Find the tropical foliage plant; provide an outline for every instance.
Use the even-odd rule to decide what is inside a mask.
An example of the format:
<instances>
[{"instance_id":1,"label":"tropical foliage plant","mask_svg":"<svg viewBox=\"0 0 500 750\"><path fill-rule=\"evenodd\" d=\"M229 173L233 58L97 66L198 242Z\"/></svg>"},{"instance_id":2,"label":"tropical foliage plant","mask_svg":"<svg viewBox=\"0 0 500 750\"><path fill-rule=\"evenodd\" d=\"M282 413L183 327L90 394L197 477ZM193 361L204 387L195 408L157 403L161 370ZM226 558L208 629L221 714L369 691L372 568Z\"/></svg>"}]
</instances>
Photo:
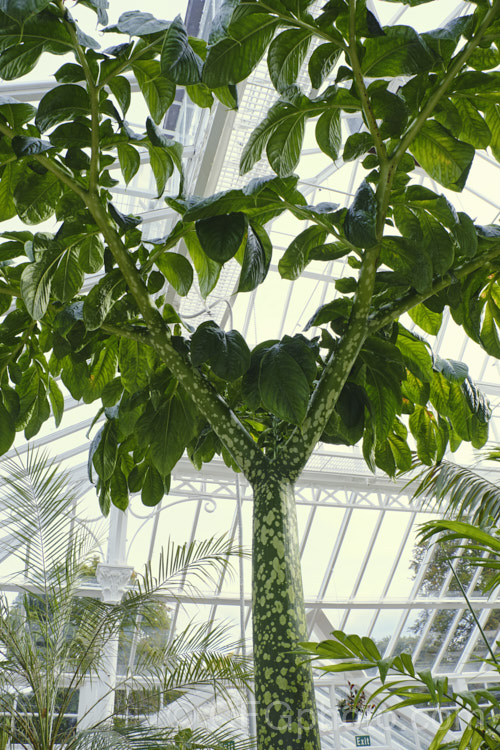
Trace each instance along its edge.
<instances>
[{"instance_id":1,"label":"tropical foliage plant","mask_svg":"<svg viewBox=\"0 0 500 750\"><path fill-rule=\"evenodd\" d=\"M454 690L447 676L436 677L428 670L419 670L409 653L404 652L384 659L376 645L370 638L333 631L331 639L316 643L306 642L301 644L308 656L334 663L322 663L317 669L333 673L373 670L359 692L368 690L370 696L369 700L375 706L374 715L405 708L431 705L446 709L445 716L430 745L429 750L487 750L500 747L500 703L497 689L498 679L493 681L494 687ZM440 543L453 545L456 557L466 551L469 563L487 571L483 588L488 593L500 584L500 543L498 527L484 529L463 521L437 520L423 525L422 534L424 541L437 537ZM485 647L487 656L481 660L490 674L500 675L500 661L496 652L497 643L492 645L486 636L462 586L462 592L473 620ZM458 716L465 726L459 739L450 740L448 733L456 723Z\"/></svg>"},{"instance_id":2,"label":"tropical foliage plant","mask_svg":"<svg viewBox=\"0 0 500 750\"><path fill-rule=\"evenodd\" d=\"M60 381L75 399L94 404L104 421L90 448L101 508L127 507L130 493L140 493L145 505L160 503L176 463L186 449L197 468L220 453L230 466L243 472L254 490L254 638L259 747L318 750L319 740L310 668L294 656L294 648L306 635L293 489L318 441L362 445L366 464L392 474L411 465L408 433L416 440L418 455L428 465L465 439L478 448L486 441L489 409L461 363L432 356L428 346L399 320L406 312L426 334L437 334L446 309L467 335L494 356L500 355L499 228L480 225L450 202L450 194L463 190L477 150L489 148L497 160L500 154L500 80L497 72L500 0L480 0L444 28L419 33L409 25L382 26L363 0L330 0L318 11L309 0L226 0L216 18L208 43L189 37L179 17L170 23L139 11L125 13L109 28L105 0L82 0L105 28L123 35L123 43L104 50L78 26L63 0L3 0L0 11L0 78L13 81L37 68L40 55L70 55L54 73L58 84L35 106L4 96L0 98L0 220L17 217L30 227L55 216L56 232L5 229L0 247L0 312L4 315L0 336L0 451L8 451L19 429L31 439L52 413L59 424L65 407ZM307 326L310 332L262 342L251 352L239 331L222 329L215 321L205 321L191 334L163 294L167 284L181 297L188 293L196 273L203 296L214 288L224 263L240 263L238 293L250 293L266 280L274 251L266 224L280 215L291 215L304 226L276 261L282 278L296 280L309 263L345 259L353 275L336 281L336 295L317 310ZM185 195L182 177L182 149L160 127L180 85L197 104L209 106L215 98L236 107L236 84L248 76L266 53L276 100L241 152L241 170L244 175L265 155L274 174L209 198ZM312 128L325 161L362 159L364 176L347 208L327 202L309 206L294 172L300 161L305 132ZM142 155L148 156L158 193L180 217L169 235L154 242L143 241L139 217L124 214L114 205L112 167L118 164L127 184L138 171ZM150 111L143 130L133 129L127 122L133 76ZM345 139L341 116L359 115L361 129ZM447 190L447 197L419 183L422 171Z\"/></svg>"},{"instance_id":3,"label":"tropical foliage plant","mask_svg":"<svg viewBox=\"0 0 500 750\"><path fill-rule=\"evenodd\" d=\"M15 599L4 593L0 603L0 711L3 743L11 742L31 750L86 747L93 748L199 747L221 750L231 739L237 748L251 745L223 728L214 734L196 727L178 726L179 715L171 726L155 725L153 714L161 703L188 699L190 691L197 690L225 701L234 700L234 691L245 689L251 676L246 660L236 654L237 645L228 641L226 629L214 623L194 624L182 631L149 642L149 648L138 649L131 670L119 670L115 686L109 687L108 694L127 694L110 713L99 709L99 720L90 705L91 722L81 710L76 723L67 721L67 713L77 713L80 692L88 680L99 680L110 653L117 653L128 623L158 623L159 612L158 596L175 597L184 578L189 586L214 581L217 574L228 568L229 557L238 550L225 538L181 546L166 545L157 576L149 569L137 578L120 603L111 604L81 592L88 586L88 561L95 548L94 534L74 518L75 487L66 475L42 456L30 452L24 460L3 460L0 505L4 536L2 550L11 554L4 562L10 570L10 581L21 591ZM114 722L114 711L131 715L131 721ZM92 683L96 704L107 696Z\"/></svg>"}]
</instances>

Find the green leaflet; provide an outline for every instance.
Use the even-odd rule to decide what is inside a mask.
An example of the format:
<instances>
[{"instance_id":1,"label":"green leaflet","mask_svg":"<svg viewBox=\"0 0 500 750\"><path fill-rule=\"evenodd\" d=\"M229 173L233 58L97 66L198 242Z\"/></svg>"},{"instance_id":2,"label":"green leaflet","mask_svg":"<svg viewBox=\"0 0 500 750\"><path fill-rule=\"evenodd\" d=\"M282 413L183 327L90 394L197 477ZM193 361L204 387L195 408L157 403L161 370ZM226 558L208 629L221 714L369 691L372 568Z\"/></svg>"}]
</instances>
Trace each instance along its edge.
<instances>
[{"instance_id":1,"label":"green leaflet","mask_svg":"<svg viewBox=\"0 0 500 750\"><path fill-rule=\"evenodd\" d=\"M320 88L323 82L335 66L340 56L341 52L340 48L335 43L326 43L318 46L311 55L308 65L308 70L312 87L316 89Z\"/></svg>"},{"instance_id":2,"label":"green leaflet","mask_svg":"<svg viewBox=\"0 0 500 750\"><path fill-rule=\"evenodd\" d=\"M391 26L384 29L385 35L367 39L364 44L365 52L362 61L363 73L368 77L378 77L404 75L413 75L431 70L436 58L430 49L415 30L407 26Z\"/></svg>"},{"instance_id":3,"label":"green leaflet","mask_svg":"<svg viewBox=\"0 0 500 750\"><path fill-rule=\"evenodd\" d=\"M237 253L244 238L247 226L247 219L244 213L237 212L199 220L195 223L195 231L202 249L211 260L221 264L225 263Z\"/></svg>"},{"instance_id":4,"label":"green leaflet","mask_svg":"<svg viewBox=\"0 0 500 750\"><path fill-rule=\"evenodd\" d=\"M276 36L269 46L267 62L271 81L280 94L296 81L301 66L307 54L311 39L312 31L300 29L289 29Z\"/></svg>"},{"instance_id":5,"label":"green leaflet","mask_svg":"<svg viewBox=\"0 0 500 750\"><path fill-rule=\"evenodd\" d=\"M49 172L39 175L27 170L21 175L14 188L13 198L17 213L23 222L27 224L37 224L51 217L55 211L57 202L62 192L62 185L56 176Z\"/></svg>"},{"instance_id":6,"label":"green leaflet","mask_svg":"<svg viewBox=\"0 0 500 750\"><path fill-rule=\"evenodd\" d=\"M141 499L144 506L151 507L156 506L162 499L165 493L165 491L163 479L159 472L152 466L148 466L144 478L141 491Z\"/></svg>"},{"instance_id":7,"label":"green leaflet","mask_svg":"<svg viewBox=\"0 0 500 750\"><path fill-rule=\"evenodd\" d=\"M13 444L16 432L13 418L0 400L0 455L2 455L8 451Z\"/></svg>"},{"instance_id":8,"label":"green leaflet","mask_svg":"<svg viewBox=\"0 0 500 750\"><path fill-rule=\"evenodd\" d=\"M104 247L100 238L98 235L88 235L81 240L78 244L79 255L78 258L79 263L83 271L87 273L95 273L102 267L104 260Z\"/></svg>"},{"instance_id":9,"label":"green leaflet","mask_svg":"<svg viewBox=\"0 0 500 750\"><path fill-rule=\"evenodd\" d=\"M90 291L85 299L83 309L83 317L85 325L88 330L95 330L101 326L116 300L123 292L125 285L121 272L117 269L115 269L100 279L100 280Z\"/></svg>"},{"instance_id":10,"label":"green leaflet","mask_svg":"<svg viewBox=\"0 0 500 750\"><path fill-rule=\"evenodd\" d=\"M187 258L177 253L166 252L156 257L155 262L157 266L175 290L180 296L184 296L188 294L193 282L193 269Z\"/></svg>"},{"instance_id":11,"label":"green leaflet","mask_svg":"<svg viewBox=\"0 0 500 750\"><path fill-rule=\"evenodd\" d=\"M117 23L104 29L105 32L117 32L133 36L146 36L164 31L169 28L170 22L155 18L152 14L135 10L137 11L128 11L121 14Z\"/></svg>"},{"instance_id":12,"label":"green leaflet","mask_svg":"<svg viewBox=\"0 0 500 750\"><path fill-rule=\"evenodd\" d=\"M250 366L250 352L246 343L240 333L234 329L226 333L214 321L207 321L200 325L191 338L191 360L195 368L207 361L216 375L225 380L231 381L243 376Z\"/></svg>"},{"instance_id":13,"label":"green leaflet","mask_svg":"<svg viewBox=\"0 0 500 750\"><path fill-rule=\"evenodd\" d=\"M73 120L81 116L85 116L90 113L90 102L89 97L86 91L83 87L76 84L64 84L53 89L43 96L40 102L35 119L35 123L41 132L61 122L69 120Z\"/></svg>"},{"instance_id":14,"label":"green leaflet","mask_svg":"<svg viewBox=\"0 0 500 750\"><path fill-rule=\"evenodd\" d=\"M339 110L333 109L323 113L317 121L315 133L317 142L322 151L335 161L338 157L341 145L341 123Z\"/></svg>"},{"instance_id":15,"label":"green leaflet","mask_svg":"<svg viewBox=\"0 0 500 750\"><path fill-rule=\"evenodd\" d=\"M245 16L245 9L236 8L229 31L230 36L224 36L214 44L209 45L207 57L202 74L202 78L209 88L213 89L228 84L235 84L246 78L263 55L275 32L278 22L273 16L263 13L250 13Z\"/></svg>"},{"instance_id":16,"label":"green leaflet","mask_svg":"<svg viewBox=\"0 0 500 750\"><path fill-rule=\"evenodd\" d=\"M116 373L117 355L117 346L116 341L110 340L92 360L89 367L88 379L84 382L82 396L85 403L90 403L100 397L105 386L112 381Z\"/></svg>"},{"instance_id":17,"label":"green leaflet","mask_svg":"<svg viewBox=\"0 0 500 750\"><path fill-rule=\"evenodd\" d=\"M437 335L440 329L442 321L442 313L434 312L421 303L410 310L408 313L412 320L424 331L432 335Z\"/></svg>"},{"instance_id":18,"label":"green leaflet","mask_svg":"<svg viewBox=\"0 0 500 750\"><path fill-rule=\"evenodd\" d=\"M149 446L149 451L153 464L162 477L168 476L181 456L186 446L194 436L196 426L195 417L190 399L179 389L171 398L162 402L157 411L150 405L139 419L136 426L137 434L140 441Z\"/></svg>"},{"instance_id":19,"label":"green leaflet","mask_svg":"<svg viewBox=\"0 0 500 750\"><path fill-rule=\"evenodd\" d=\"M3 0L1 7L1 9L5 14L19 23L23 23L32 15L40 13L43 9L49 5L50 0Z\"/></svg>"},{"instance_id":20,"label":"green leaflet","mask_svg":"<svg viewBox=\"0 0 500 750\"><path fill-rule=\"evenodd\" d=\"M171 24L165 34L161 53L161 72L169 80L181 85L192 85L201 81L201 75L202 61L189 44L188 35L179 15Z\"/></svg>"},{"instance_id":21,"label":"green leaflet","mask_svg":"<svg viewBox=\"0 0 500 750\"><path fill-rule=\"evenodd\" d=\"M257 224L250 223L247 230L247 237L245 245L241 272L237 292L249 292L256 288L259 284L263 282L267 275L272 257L272 245L268 235L264 228Z\"/></svg>"},{"instance_id":22,"label":"green leaflet","mask_svg":"<svg viewBox=\"0 0 500 750\"><path fill-rule=\"evenodd\" d=\"M99 431L93 440L91 448L92 458L92 463L102 481L106 481L110 479L115 470L117 455L117 427L116 420L108 420L105 424Z\"/></svg>"},{"instance_id":23,"label":"green leaflet","mask_svg":"<svg viewBox=\"0 0 500 750\"><path fill-rule=\"evenodd\" d=\"M461 119L461 127L459 137L464 141L479 149L485 149L490 143L492 135L487 123L470 100L462 97L456 97L453 101Z\"/></svg>"},{"instance_id":24,"label":"green leaflet","mask_svg":"<svg viewBox=\"0 0 500 750\"><path fill-rule=\"evenodd\" d=\"M202 297L206 298L214 288L218 281L222 265L209 258L202 248L197 235L195 231L189 231L184 235L184 239L195 268Z\"/></svg>"},{"instance_id":25,"label":"green leaflet","mask_svg":"<svg viewBox=\"0 0 500 750\"><path fill-rule=\"evenodd\" d=\"M349 241L357 247L364 248L373 246L377 240L376 231L377 209L377 201L373 190L367 181L363 181L356 193L353 202L348 210L344 222L344 229L346 237Z\"/></svg>"},{"instance_id":26,"label":"green leaflet","mask_svg":"<svg viewBox=\"0 0 500 750\"><path fill-rule=\"evenodd\" d=\"M151 116L156 124L160 123L165 113L175 99L176 84L164 77L161 73L160 63L156 60L138 60L132 65L132 69L148 107Z\"/></svg>"},{"instance_id":27,"label":"green leaflet","mask_svg":"<svg viewBox=\"0 0 500 750\"><path fill-rule=\"evenodd\" d=\"M445 187L455 191L461 191L465 184L474 156L474 147L451 136L445 128L437 122L432 120L425 123L410 147L411 152L430 176Z\"/></svg>"},{"instance_id":28,"label":"green leaflet","mask_svg":"<svg viewBox=\"0 0 500 750\"><path fill-rule=\"evenodd\" d=\"M119 144L117 147L117 153L123 177L127 185L137 172L140 166L140 155L136 148L129 144ZM163 192L159 190L158 193ZM158 186L158 180L157 182L157 188Z\"/></svg>"},{"instance_id":29,"label":"green leaflet","mask_svg":"<svg viewBox=\"0 0 500 750\"><path fill-rule=\"evenodd\" d=\"M311 251L319 246L323 245L328 234L326 230L321 227L313 225L301 232L291 243L278 263L278 267L281 277L290 280L294 280L299 278L309 261L309 255Z\"/></svg>"},{"instance_id":30,"label":"green leaflet","mask_svg":"<svg viewBox=\"0 0 500 750\"><path fill-rule=\"evenodd\" d=\"M137 341L122 337L119 342L118 355L118 361L121 377L121 383L127 392L132 393L139 391L147 385L151 371L150 362L147 352L147 347L143 344Z\"/></svg>"}]
</instances>

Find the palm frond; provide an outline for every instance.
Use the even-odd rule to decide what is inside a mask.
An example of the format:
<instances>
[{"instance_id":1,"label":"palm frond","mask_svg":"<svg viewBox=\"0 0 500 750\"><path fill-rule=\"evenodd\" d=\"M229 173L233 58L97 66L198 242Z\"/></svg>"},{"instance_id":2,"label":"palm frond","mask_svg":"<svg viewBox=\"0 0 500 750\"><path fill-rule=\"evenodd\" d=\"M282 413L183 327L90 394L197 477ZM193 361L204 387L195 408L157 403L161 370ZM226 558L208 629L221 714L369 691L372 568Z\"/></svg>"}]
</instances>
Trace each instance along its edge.
<instances>
[{"instance_id":1,"label":"palm frond","mask_svg":"<svg viewBox=\"0 0 500 750\"><path fill-rule=\"evenodd\" d=\"M144 573L139 575L137 579L137 594L141 596L162 593L166 593L173 598L182 591L197 589L194 583L206 585L215 584L221 575L231 571L231 557L238 556L245 554L239 546L235 544L231 538L226 535L212 537L206 540L177 545L170 539L162 549L159 557L157 573L153 574L151 563L146 565Z\"/></svg>"},{"instance_id":2,"label":"palm frond","mask_svg":"<svg viewBox=\"0 0 500 750\"><path fill-rule=\"evenodd\" d=\"M413 493L413 498L422 497L426 505L433 503L433 507L447 516L458 520L466 519L475 524L481 524L490 518L496 521L500 518L500 487L482 477L476 472L444 460L441 464L426 468L416 477L410 481L409 485L419 482Z\"/></svg>"}]
</instances>

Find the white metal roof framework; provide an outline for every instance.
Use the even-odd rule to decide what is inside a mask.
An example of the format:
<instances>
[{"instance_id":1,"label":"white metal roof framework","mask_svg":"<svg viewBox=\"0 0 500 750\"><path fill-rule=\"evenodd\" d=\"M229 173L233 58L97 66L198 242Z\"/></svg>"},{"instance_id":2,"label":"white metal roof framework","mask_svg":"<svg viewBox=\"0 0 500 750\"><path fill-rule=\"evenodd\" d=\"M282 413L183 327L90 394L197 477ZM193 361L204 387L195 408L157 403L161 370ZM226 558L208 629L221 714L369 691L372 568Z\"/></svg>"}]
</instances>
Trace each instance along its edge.
<instances>
[{"instance_id":1,"label":"white metal roof framework","mask_svg":"<svg viewBox=\"0 0 500 750\"><path fill-rule=\"evenodd\" d=\"M312 637L325 638L334 627L371 636L390 654L409 646L418 665L450 676L459 686L491 679L475 658L485 656L485 648L449 573L432 590L426 583L426 566L432 554L427 552L418 571L410 566L416 539L416 527L428 512L409 500L406 489L382 475L370 475L358 450L321 445L313 455L297 486L298 517L306 603ZM180 542L227 531L249 548L251 536L251 494L246 481L227 470L220 460L205 466L200 474L183 458L175 470L170 494L153 512L134 501L126 515L113 508L103 558L113 563L137 566L154 558L163 540L169 537ZM228 263L214 292L204 301L194 289L183 301L172 298L184 317L214 318L223 326L238 328L251 344L301 331L315 309L335 296L334 281L344 273L343 259L326 264L312 263L297 283L278 281L277 260L271 267L269 283L245 296L233 297L238 271ZM276 97L263 62L241 89L239 113L228 112L219 104L210 113L197 111L185 96L179 99L176 113L165 123L185 145L188 191L199 196L238 186L254 176L271 173L265 160L243 179L239 175L239 154L251 130L259 123ZM33 443L45 447L84 482L79 511L90 523L102 525L86 468L91 410L67 397L64 421L58 431L46 425ZM235 632L250 641L250 568L243 561L235 579L221 578L215 590L174 605L173 620L224 618L234 622ZM327 199L346 205L361 179L359 164L327 163L313 142L300 165L302 188L312 203ZM464 360L495 408L490 434L493 442L500 442L498 363L457 332L451 320L445 321L433 349L444 356ZM124 208L141 214L149 237L165 235L174 218L171 210L155 197L146 162L131 186L112 189ZM460 199L481 223L494 223L500 215L498 192L484 189L495 184L498 166L488 155L480 154ZM414 716L399 714L390 726L383 722L369 729L380 747L426 747L424 719L416 727ZM318 694L325 748L352 745L352 728L340 725L332 708L345 680L341 677L339 686L320 680ZM496 595L482 595L477 574L470 580L468 594L492 645L499 633L500 607ZM205 33L218 0L190 0L188 12L192 34ZM52 83L19 81L4 86L5 92L27 101L38 100ZM273 238L277 250L286 248L294 231L293 220L274 221ZM467 12L467 4L443 0L429 27L440 25L447 17ZM371 9L384 13L383 23L405 23L408 10L377 2ZM359 126L354 117L343 124L352 132ZM0 581L8 560L0 554ZM443 192L422 174L422 181ZM17 449L21 454L27 447L18 442Z\"/></svg>"}]
</instances>

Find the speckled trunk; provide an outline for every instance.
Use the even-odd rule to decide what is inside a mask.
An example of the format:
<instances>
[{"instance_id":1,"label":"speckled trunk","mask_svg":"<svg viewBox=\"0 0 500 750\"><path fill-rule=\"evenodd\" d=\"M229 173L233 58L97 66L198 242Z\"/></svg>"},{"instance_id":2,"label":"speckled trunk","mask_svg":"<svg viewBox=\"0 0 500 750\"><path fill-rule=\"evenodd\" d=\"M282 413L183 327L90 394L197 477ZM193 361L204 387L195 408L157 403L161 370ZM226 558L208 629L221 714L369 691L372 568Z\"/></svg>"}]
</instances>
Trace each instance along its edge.
<instances>
[{"instance_id":1,"label":"speckled trunk","mask_svg":"<svg viewBox=\"0 0 500 750\"><path fill-rule=\"evenodd\" d=\"M258 749L263 750L319 750L320 744L311 668L293 653L298 643L307 639L306 624L298 542L296 514L293 487L289 482L269 472L268 476L254 485L253 622Z\"/></svg>"}]
</instances>

